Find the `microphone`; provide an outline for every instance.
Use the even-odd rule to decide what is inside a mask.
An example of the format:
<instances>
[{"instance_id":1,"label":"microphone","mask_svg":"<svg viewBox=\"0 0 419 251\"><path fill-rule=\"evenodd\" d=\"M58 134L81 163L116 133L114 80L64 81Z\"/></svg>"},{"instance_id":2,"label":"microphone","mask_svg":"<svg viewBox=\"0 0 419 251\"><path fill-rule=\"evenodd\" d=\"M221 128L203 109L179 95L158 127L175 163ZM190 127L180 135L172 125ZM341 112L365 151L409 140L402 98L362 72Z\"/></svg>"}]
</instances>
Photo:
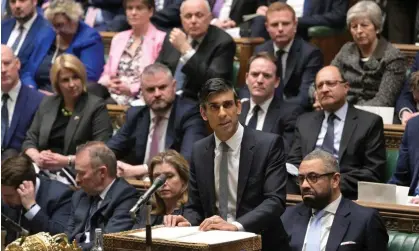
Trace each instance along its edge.
<instances>
[{"instance_id":1,"label":"microphone","mask_svg":"<svg viewBox=\"0 0 419 251\"><path fill-rule=\"evenodd\" d=\"M153 195L166 181L167 177L163 174L162 174L156 178L153 183L151 187L141 196L137 202L131 209L129 212L131 216L131 218L135 220L136 218L136 214L140 207L150 199L151 195Z\"/></svg>"},{"instance_id":2,"label":"microphone","mask_svg":"<svg viewBox=\"0 0 419 251\"><path fill-rule=\"evenodd\" d=\"M6 228L6 230L10 230L18 233L22 236L27 236L29 235L29 231L25 229L14 221L2 213L1 214L1 222L2 226Z\"/></svg>"}]
</instances>

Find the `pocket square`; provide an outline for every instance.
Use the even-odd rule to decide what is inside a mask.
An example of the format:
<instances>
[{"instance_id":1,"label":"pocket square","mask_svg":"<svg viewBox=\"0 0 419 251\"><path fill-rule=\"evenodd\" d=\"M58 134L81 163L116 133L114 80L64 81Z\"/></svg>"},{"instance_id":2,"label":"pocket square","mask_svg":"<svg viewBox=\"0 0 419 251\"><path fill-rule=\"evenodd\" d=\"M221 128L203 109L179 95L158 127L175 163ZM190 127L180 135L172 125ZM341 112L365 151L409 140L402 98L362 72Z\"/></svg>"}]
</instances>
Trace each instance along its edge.
<instances>
[{"instance_id":1,"label":"pocket square","mask_svg":"<svg viewBox=\"0 0 419 251\"><path fill-rule=\"evenodd\" d=\"M356 242L350 241L345 241L347 242L343 242L339 245L342 246L348 245L352 245L356 244Z\"/></svg>"}]
</instances>

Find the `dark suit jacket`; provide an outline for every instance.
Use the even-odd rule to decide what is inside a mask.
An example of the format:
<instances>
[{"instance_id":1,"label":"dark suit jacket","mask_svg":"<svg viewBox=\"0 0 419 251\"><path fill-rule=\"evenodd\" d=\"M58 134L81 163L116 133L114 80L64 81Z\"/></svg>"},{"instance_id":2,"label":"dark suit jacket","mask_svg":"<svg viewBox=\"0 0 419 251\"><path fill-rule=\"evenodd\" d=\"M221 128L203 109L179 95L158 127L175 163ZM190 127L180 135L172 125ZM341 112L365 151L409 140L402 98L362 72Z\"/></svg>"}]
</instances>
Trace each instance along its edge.
<instances>
[{"instance_id":1,"label":"dark suit jacket","mask_svg":"<svg viewBox=\"0 0 419 251\"><path fill-rule=\"evenodd\" d=\"M388 240L388 236L386 228L377 210L371 208L363 207L347 199L342 198L333 220L326 246L326 251L344 251L383 250L387 250ZM281 218L284 224L285 229L290 238L291 251L301 251L304 244L305 235L310 218L312 214L312 209L304 205L304 203L300 203L295 206L288 207ZM340 246L344 242L355 242L355 244L351 244Z\"/></svg>"},{"instance_id":2,"label":"dark suit jacket","mask_svg":"<svg viewBox=\"0 0 419 251\"><path fill-rule=\"evenodd\" d=\"M296 36L291 47L287 58L285 76L281 77L282 81L276 91L276 95L282 99L285 95L285 101L294 104L300 104L303 108L311 110L309 99L309 89L311 84L314 83L315 77L317 73L323 66L323 56L320 50L316 47L305 41L301 38ZM255 54L264 51L274 54L273 40L269 40L263 44L256 47L255 50Z\"/></svg>"},{"instance_id":3,"label":"dark suit jacket","mask_svg":"<svg viewBox=\"0 0 419 251\"><path fill-rule=\"evenodd\" d=\"M418 129L419 127L419 117L414 117L409 120L406 126L399 152L399 155L397 165L395 172L389 182L390 183L399 185L404 186L410 186L409 194L413 195L418 184L419 174L419 139L418 141L419 133Z\"/></svg>"},{"instance_id":4,"label":"dark suit jacket","mask_svg":"<svg viewBox=\"0 0 419 251\"><path fill-rule=\"evenodd\" d=\"M50 29L50 24L42 15L38 14L27 35L19 51L18 56L21 62L21 69L25 68L32 52L34 50L34 46L36 45L35 41L41 41L37 39ZM16 18L11 18L6 20L2 21L1 30L1 43L6 44L16 23Z\"/></svg>"},{"instance_id":5,"label":"dark suit jacket","mask_svg":"<svg viewBox=\"0 0 419 251\"><path fill-rule=\"evenodd\" d=\"M112 136L112 125L104 101L96 96L85 93L81 96L77 102L72 116L66 128L64 140L63 155L75 154L77 146L88 141L106 141ZM30 148L34 148L40 150L45 150L49 149L48 143L51 130L61 106L62 98L59 96L47 96L41 103L30 128L27 133L26 138L22 146L23 152Z\"/></svg>"},{"instance_id":6,"label":"dark suit jacket","mask_svg":"<svg viewBox=\"0 0 419 251\"><path fill-rule=\"evenodd\" d=\"M341 189L342 193L346 198L353 199L357 199L357 186L358 181L380 182L384 182L383 179L386 166L386 153L382 118L377 115L354 108L349 105L342 134L339 151L339 162L341 177ZM322 122L324 118L324 111L319 111L301 115L297 121L294 141L289 154L287 162L291 163L298 166L306 155L315 149Z\"/></svg>"},{"instance_id":7,"label":"dark suit jacket","mask_svg":"<svg viewBox=\"0 0 419 251\"><path fill-rule=\"evenodd\" d=\"M282 136L284 140L284 145L287 153L291 146L294 136L295 126L298 116L303 113L303 109L299 106L290 104L283 103L281 104L278 97L274 97L268 109L263 126L262 131L277 134ZM245 125L247 115L248 115L250 107L250 100L242 102L242 110L239 119L241 124Z\"/></svg>"},{"instance_id":8,"label":"dark suit jacket","mask_svg":"<svg viewBox=\"0 0 419 251\"><path fill-rule=\"evenodd\" d=\"M405 82L400 95L397 101L396 106L396 113L398 117L400 112L403 108L407 108L409 109L413 112L418 112L418 111L415 100L414 101L413 95L410 89L409 84L410 80L409 79ZM410 70L410 73L413 73L419 70L419 51L416 55L415 60Z\"/></svg>"},{"instance_id":9,"label":"dark suit jacket","mask_svg":"<svg viewBox=\"0 0 419 251\"><path fill-rule=\"evenodd\" d=\"M11 123L9 128L5 136L4 141L2 145L2 151L12 148L21 153L21 148L27 132L31 124L39 105L43 99L44 95L37 91L21 83L21 88L19 92L15 106L13 115Z\"/></svg>"},{"instance_id":10,"label":"dark suit jacket","mask_svg":"<svg viewBox=\"0 0 419 251\"><path fill-rule=\"evenodd\" d=\"M193 143L207 135L206 125L200 116L199 110L197 104L188 100L177 97L173 104L167 128L165 145L167 149L173 149L179 152L188 160L190 160ZM125 158L133 150L135 150L135 159L132 164L143 164L146 150L150 123L150 108L147 106L141 106L139 107L132 107L127 111L125 124L118 131L107 143L108 147L114 151L118 159Z\"/></svg>"},{"instance_id":11,"label":"dark suit jacket","mask_svg":"<svg viewBox=\"0 0 419 251\"><path fill-rule=\"evenodd\" d=\"M72 206L71 213L66 233L71 241L76 238L77 243L82 247L84 251L90 250L94 244L94 234L95 228L101 228L104 234L118 232L128 230L132 228L134 221L130 218L129 211L136 202L138 197L136 189L125 181L123 178L116 178L105 197L101 202L100 206L94 211L90 220L91 227L90 236L90 243L84 243L86 237L84 233L87 219L89 216L90 202L91 200L88 194L82 190L75 192L72 198Z\"/></svg>"},{"instance_id":12,"label":"dark suit jacket","mask_svg":"<svg viewBox=\"0 0 419 251\"><path fill-rule=\"evenodd\" d=\"M73 55L79 58L86 68L87 76L88 80L93 81L97 81L102 73L104 65L104 46L99 33L91 27L87 26L84 22L80 21L78 25L78 29L71 43L65 52ZM32 86L37 87L37 83L35 81L35 75L44 58L47 54L49 49L53 45L56 38L56 34L51 26L46 28L44 36L37 43L29 59L30 63L27 67L23 68L21 77L23 83Z\"/></svg>"},{"instance_id":13,"label":"dark suit jacket","mask_svg":"<svg viewBox=\"0 0 419 251\"><path fill-rule=\"evenodd\" d=\"M285 155L283 149L283 142L279 136L251 129L245 128L241 144L236 207L236 220L243 226L246 231L262 234L262 240L263 250L288 250L288 243L280 217L285 208L287 174L285 167ZM217 214L214 177L214 159L215 139L213 134L194 144L190 167L189 194L189 199L184 212L184 216L193 225L199 225L204 219Z\"/></svg>"},{"instance_id":14,"label":"dark suit jacket","mask_svg":"<svg viewBox=\"0 0 419 251\"><path fill-rule=\"evenodd\" d=\"M199 46L196 52L187 62L182 68L182 72L187 76L183 86L184 95L197 100L197 95L200 90L202 85L210 78L217 78L231 79L231 73L233 69L233 62L236 49L236 45L231 36L222 30L214 26L210 25L206 34ZM173 47L169 41L170 31L164 41L162 49L156 61L164 64L168 66L174 75L181 54Z\"/></svg>"},{"instance_id":15,"label":"dark suit jacket","mask_svg":"<svg viewBox=\"0 0 419 251\"><path fill-rule=\"evenodd\" d=\"M40 232L48 232L52 235L63 233L66 229L71 210L71 197L73 192L69 187L60 182L51 180L41 177L40 178L40 186L36 196L36 202L41 208L31 221L25 218L23 213L21 217L21 226L30 232L31 235ZM16 222L18 222L22 206L18 209L12 208L5 205L2 200L2 213ZM16 233L11 232L7 234L7 243L9 243L16 238Z\"/></svg>"}]
</instances>

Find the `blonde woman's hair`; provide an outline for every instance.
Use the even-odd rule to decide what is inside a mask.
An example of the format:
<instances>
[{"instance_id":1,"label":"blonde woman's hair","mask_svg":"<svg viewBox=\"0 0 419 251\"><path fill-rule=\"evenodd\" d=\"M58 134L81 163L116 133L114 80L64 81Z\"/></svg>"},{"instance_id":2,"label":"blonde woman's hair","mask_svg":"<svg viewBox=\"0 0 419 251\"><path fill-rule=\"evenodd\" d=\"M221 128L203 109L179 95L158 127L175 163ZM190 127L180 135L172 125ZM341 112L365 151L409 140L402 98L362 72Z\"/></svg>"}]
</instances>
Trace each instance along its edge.
<instances>
[{"instance_id":1,"label":"blonde woman's hair","mask_svg":"<svg viewBox=\"0 0 419 251\"><path fill-rule=\"evenodd\" d=\"M153 172L156 165L159 165L164 163L168 164L174 168L177 172L181 179L185 183L185 188L177 202L177 208L187 203L188 197L188 190L187 188L189 180L189 165L185 158L175 150L168 150L161 153L152 158L149 167L149 176L152 182L154 181ZM152 212L157 215L166 215L166 208L163 199L159 197L157 193L154 196L153 204L154 208Z\"/></svg>"},{"instance_id":2,"label":"blonde woman's hair","mask_svg":"<svg viewBox=\"0 0 419 251\"><path fill-rule=\"evenodd\" d=\"M83 88L84 93L88 90L86 89L87 75L86 70L83 64L76 56L69 54L63 54L58 56L54 62L51 68L50 73L50 81L53 88L56 93L62 96L62 93L59 86L59 79L60 73L62 69L66 69L72 71L80 78Z\"/></svg>"},{"instance_id":3,"label":"blonde woman's hair","mask_svg":"<svg viewBox=\"0 0 419 251\"><path fill-rule=\"evenodd\" d=\"M53 0L45 11L44 15L48 21L49 20L51 23L56 14L65 14L68 18L74 22L77 22L82 19L84 13L83 8L81 4L72 0Z\"/></svg>"}]
</instances>

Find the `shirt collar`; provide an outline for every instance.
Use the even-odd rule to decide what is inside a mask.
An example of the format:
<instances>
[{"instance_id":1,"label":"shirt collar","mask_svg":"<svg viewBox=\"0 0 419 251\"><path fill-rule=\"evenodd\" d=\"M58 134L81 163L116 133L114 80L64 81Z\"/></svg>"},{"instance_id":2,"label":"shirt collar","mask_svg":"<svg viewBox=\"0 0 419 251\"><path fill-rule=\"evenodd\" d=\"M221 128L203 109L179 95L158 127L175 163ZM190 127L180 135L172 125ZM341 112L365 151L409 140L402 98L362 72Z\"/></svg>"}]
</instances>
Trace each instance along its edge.
<instances>
[{"instance_id":1,"label":"shirt collar","mask_svg":"<svg viewBox=\"0 0 419 251\"><path fill-rule=\"evenodd\" d=\"M38 15L36 9L35 12L33 16L28 21L23 24L23 26L25 30L25 31L29 31L29 30L34 22L37 16ZM15 29L19 29L20 23L16 22Z\"/></svg>"},{"instance_id":2,"label":"shirt collar","mask_svg":"<svg viewBox=\"0 0 419 251\"><path fill-rule=\"evenodd\" d=\"M342 199L342 194L340 194L338 198L326 206L323 210L324 211L332 214L335 215ZM318 210L314 210L313 208L312 212L314 213Z\"/></svg>"},{"instance_id":3,"label":"shirt collar","mask_svg":"<svg viewBox=\"0 0 419 251\"><path fill-rule=\"evenodd\" d=\"M168 119L169 119L171 113L172 107L163 115L163 118ZM151 109L150 110L150 118L152 122L156 116L157 118L157 114Z\"/></svg>"},{"instance_id":4,"label":"shirt collar","mask_svg":"<svg viewBox=\"0 0 419 251\"><path fill-rule=\"evenodd\" d=\"M117 179L114 179L99 195L102 201L103 200L104 200L109 190L115 181Z\"/></svg>"},{"instance_id":5,"label":"shirt collar","mask_svg":"<svg viewBox=\"0 0 419 251\"><path fill-rule=\"evenodd\" d=\"M345 104L340 108L336 111L334 113L339 119L341 121L345 121L345 119L347 114L348 108L348 104L346 101ZM326 111L325 110L325 115L327 119L330 114L330 112Z\"/></svg>"},{"instance_id":6,"label":"shirt collar","mask_svg":"<svg viewBox=\"0 0 419 251\"><path fill-rule=\"evenodd\" d=\"M8 93L10 101L15 102L16 102L18 96L21 88L21 81L19 80L18 82ZM2 97L3 93L1 90L1 95Z\"/></svg>"},{"instance_id":7,"label":"shirt collar","mask_svg":"<svg viewBox=\"0 0 419 251\"><path fill-rule=\"evenodd\" d=\"M264 112L267 113L267 111L273 99L273 95L272 97L266 100L260 104L259 105L260 109ZM249 112L253 110L256 105L256 102L255 104L251 98L250 100L250 108Z\"/></svg>"},{"instance_id":8,"label":"shirt collar","mask_svg":"<svg viewBox=\"0 0 419 251\"><path fill-rule=\"evenodd\" d=\"M293 39L283 48L282 49L284 52L289 53L291 47L294 41L294 39ZM276 55L276 53L280 48L274 43L273 42L274 48L274 52Z\"/></svg>"},{"instance_id":9,"label":"shirt collar","mask_svg":"<svg viewBox=\"0 0 419 251\"><path fill-rule=\"evenodd\" d=\"M224 142L231 148L234 152L240 146L243 136L244 130L243 126L239 123L238 122L238 127L235 133L231 138ZM218 149L219 149L220 145L222 142L216 135L214 132L216 147Z\"/></svg>"}]
</instances>

